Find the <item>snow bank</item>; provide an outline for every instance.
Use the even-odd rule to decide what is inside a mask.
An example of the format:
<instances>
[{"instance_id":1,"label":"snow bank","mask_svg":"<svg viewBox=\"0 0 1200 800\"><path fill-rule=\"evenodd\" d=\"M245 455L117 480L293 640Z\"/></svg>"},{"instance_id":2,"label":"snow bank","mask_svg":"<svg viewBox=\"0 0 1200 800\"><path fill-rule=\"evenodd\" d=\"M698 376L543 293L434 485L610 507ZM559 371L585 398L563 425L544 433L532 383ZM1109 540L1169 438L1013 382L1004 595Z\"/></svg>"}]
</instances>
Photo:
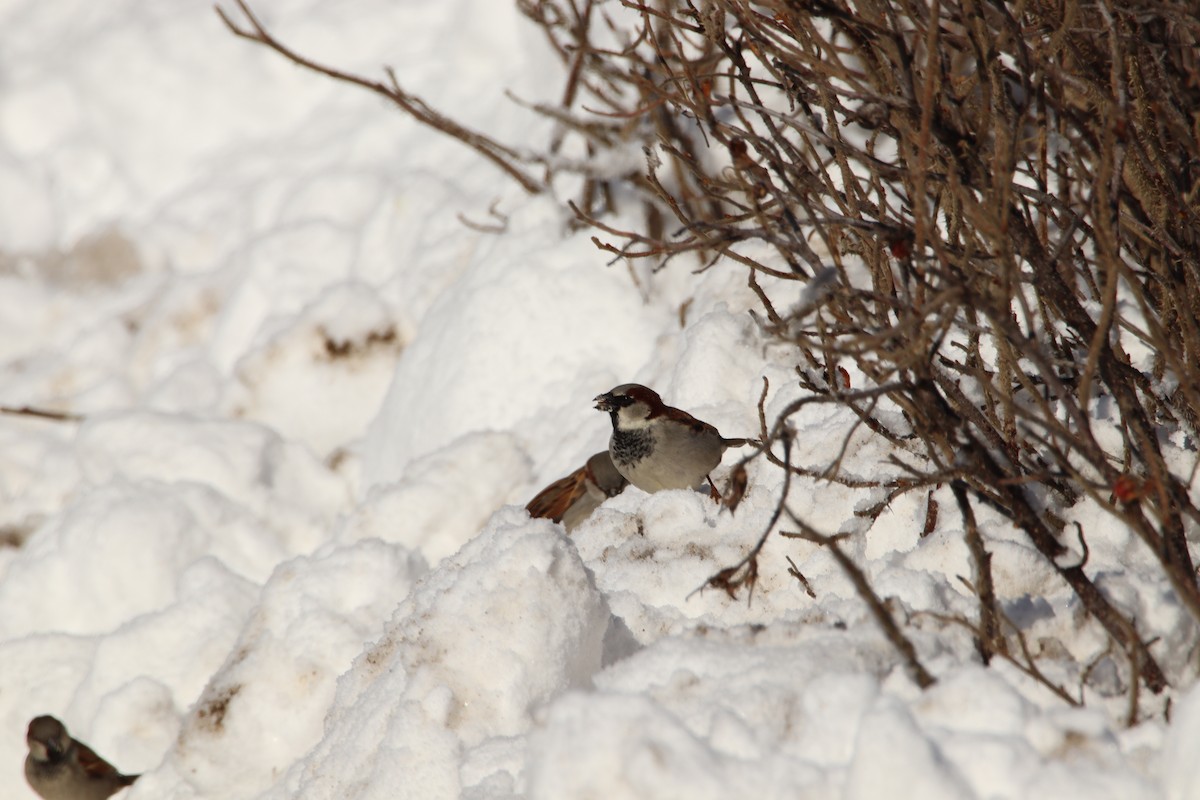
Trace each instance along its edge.
<instances>
[{"instance_id":1,"label":"snow bank","mask_svg":"<svg viewBox=\"0 0 1200 800\"><path fill-rule=\"evenodd\" d=\"M397 796L453 797L464 789L464 775L479 749L490 751L527 728L534 710L568 688L589 687L601 665L610 613L581 559L560 528L544 521L529 521L523 511L513 509L498 515L475 539L440 564L396 610L382 637L367 647L340 680L321 743L292 769L272 797L380 798Z\"/></svg>"},{"instance_id":2,"label":"snow bank","mask_svg":"<svg viewBox=\"0 0 1200 800\"><path fill-rule=\"evenodd\" d=\"M389 613L427 569L423 560L400 547L372 540L283 563L269 579L222 666L212 676L189 713L162 770L137 790L152 797L186 790L188 796L252 796L271 787L282 772L317 742L323 719L334 697L335 685L346 664L361 651L363 641L377 635Z\"/></svg>"}]
</instances>

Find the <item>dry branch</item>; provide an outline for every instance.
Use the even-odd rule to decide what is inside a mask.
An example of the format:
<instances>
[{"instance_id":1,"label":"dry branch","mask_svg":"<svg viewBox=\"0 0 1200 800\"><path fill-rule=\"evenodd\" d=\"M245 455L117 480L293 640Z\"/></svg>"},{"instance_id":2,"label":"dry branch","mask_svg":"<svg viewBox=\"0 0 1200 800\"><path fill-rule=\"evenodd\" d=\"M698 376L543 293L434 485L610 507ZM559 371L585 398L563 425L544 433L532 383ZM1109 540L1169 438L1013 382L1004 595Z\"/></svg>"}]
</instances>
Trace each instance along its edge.
<instances>
[{"instance_id":1,"label":"dry branch","mask_svg":"<svg viewBox=\"0 0 1200 800\"><path fill-rule=\"evenodd\" d=\"M15 407L11 406L0 406L0 414L23 416L62 422L78 422L84 419L82 415L69 412L26 406Z\"/></svg>"},{"instance_id":2,"label":"dry branch","mask_svg":"<svg viewBox=\"0 0 1200 800\"><path fill-rule=\"evenodd\" d=\"M384 68L389 82L376 81L321 64L302 55L281 42L268 31L244 0L233 0L246 24L238 24L219 5L213 7L225 25L234 35L267 47L295 64L338 81L363 88L385 97L419 122L462 142L491 162L531 194L540 193L544 187L521 171L515 164L523 159L516 151L497 142L484 134L471 130L438 112L420 98L404 90L400 85L392 69Z\"/></svg>"},{"instance_id":3,"label":"dry branch","mask_svg":"<svg viewBox=\"0 0 1200 800\"><path fill-rule=\"evenodd\" d=\"M629 185L644 204L679 222L678 234L620 230L596 214L579 213L579 220L603 232L596 245L617 258L666 261L693 252L704 262L746 269L774 339L794 345L805 396L762 425L764 441L777 440L808 403L839 403L895 448L892 475L868 479L846 474L845 449L823 468L765 458L794 475L883 493L862 514L871 522L903 491L953 480L976 565L984 653L1004 647L986 574L987 551L969 505L986 503L1021 530L1130 659L1147 688L1161 692L1168 680L1131 621L1097 589L1085 565L1061 565L1064 511L1087 497L1142 539L1182 603L1200 625L1200 589L1186 531L1200 523L1189 489L1200 455L1178 473L1164 450L1165 432L1200 440L1200 141L1192 115L1200 103L1200 19L1175 0L1149 0L1135 9L1070 1L1009 6L950 0L919 4L718 0L702 5L627 0L629 34L623 47L598 47L592 6L540 0L539 19L571 20L546 28L572 64L571 118L586 119L585 108L603 108L605 123L635 124L655 157ZM772 300L780 282L813 282L830 269L834 278L817 303L783 311ZM852 390L838 378L843 361L852 361L864 381ZM1154 354L1150 370L1134 363L1134 347ZM1112 420L1095 417L1096 402L1112 404ZM1118 444L1097 428L1115 426Z\"/></svg>"},{"instance_id":4,"label":"dry branch","mask_svg":"<svg viewBox=\"0 0 1200 800\"><path fill-rule=\"evenodd\" d=\"M1007 652L1006 646L999 626L999 613L991 570L991 556L985 546L967 495L967 491L964 481L955 481L950 485L963 519L966 543L974 565L974 576L973 587L979 602L980 619L977 639L980 655L986 665L994 654Z\"/></svg>"},{"instance_id":5,"label":"dry branch","mask_svg":"<svg viewBox=\"0 0 1200 800\"><path fill-rule=\"evenodd\" d=\"M853 584L887 639L900 654L913 681L922 688L927 688L935 682L934 677L926 670L917 657L915 648L896 623L882 601L871 586L865 574L844 552L837 543L847 535L824 536L806 526L792 515L793 520L807 529L799 532L781 532L781 536L806 540L826 547Z\"/></svg>"}]
</instances>

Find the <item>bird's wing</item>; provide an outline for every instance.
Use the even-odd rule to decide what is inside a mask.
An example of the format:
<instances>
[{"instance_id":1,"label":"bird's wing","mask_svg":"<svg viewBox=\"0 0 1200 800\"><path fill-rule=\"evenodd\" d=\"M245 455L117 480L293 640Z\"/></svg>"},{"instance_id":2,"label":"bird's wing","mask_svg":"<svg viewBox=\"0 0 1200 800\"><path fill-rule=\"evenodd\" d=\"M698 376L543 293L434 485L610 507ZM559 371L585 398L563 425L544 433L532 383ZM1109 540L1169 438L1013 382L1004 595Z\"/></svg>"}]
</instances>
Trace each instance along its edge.
<instances>
[{"instance_id":1,"label":"bird's wing","mask_svg":"<svg viewBox=\"0 0 1200 800\"><path fill-rule=\"evenodd\" d=\"M547 518L559 523L568 509L581 497L586 493L586 467L575 470L569 475L552 483L540 492L525 507L532 517Z\"/></svg>"},{"instance_id":2,"label":"bird's wing","mask_svg":"<svg viewBox=\"0 0 1200 800\"><path fill-rule=\"evenodd\" d=\"M698 419L686 412L680 409L668 406L664 406L662 412L651 416L656 416L676 421L684 424L691 428L695 433L710 432L719 436L717 430L713 425Z\"/></svg>"},{"instance_id":3,"label":"bird's wing","mask_svg":"<svg viewBox=\"0 0 1200 800\"><path fill-rule=\"evenodd\" d=\"M85 744L76 741L76 746L78 762L87 776L93 779L105 778L120 774L113 766L99 756Z\"/></svg>"}]
</instances>

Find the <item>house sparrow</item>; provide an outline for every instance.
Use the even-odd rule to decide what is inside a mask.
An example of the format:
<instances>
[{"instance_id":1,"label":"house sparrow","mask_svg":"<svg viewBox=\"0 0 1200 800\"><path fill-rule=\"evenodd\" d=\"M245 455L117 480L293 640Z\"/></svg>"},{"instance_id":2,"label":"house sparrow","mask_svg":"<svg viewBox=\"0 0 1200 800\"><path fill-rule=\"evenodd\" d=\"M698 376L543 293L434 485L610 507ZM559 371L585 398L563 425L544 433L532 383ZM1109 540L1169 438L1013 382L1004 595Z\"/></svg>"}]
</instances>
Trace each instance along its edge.
<instances>
[{"instance_id":1,"label":"house sparrow","mask_svg":"<svg viewBox=\"0 0 1200 800\"><path fill-rule=\"evenodd\" d=\"M726 449L745 445L752 440L723 438L712 425L696 419L682 410L665 405L656 391L637 384L625 384L595 398L596 408L610 414L613 427L609 452L617 471L635 486L649 493L669 489L698 488L719 463Z\"/></svg>"},{"instance_id":2,"label":"house sparrow","mask_svg":"<svg viewBox=\"0 0 1200 800\"><path fill-rule=\"evenodd\" d=\"M35 718L30 722L27 733L28 755L25 761L25 775L29 784L38 795L46 800L104 800L123 788L132 784L139 776L121 774L115 768L95 754L88 746L72 738L63 724L56 718L44 715Z\"/></svg>"},{"instance_id":3,"label":"house sparrow","mask_svg":"<svg viewBox=\"0 0 1200 800\"><path fill-rule=\"evenodd\" d=\"M568 533L583 522L606 499L620 493L628 482L615 468L607 451L602 451L589 458L585 465L569 475L550 484L531 500L526 508L532 517L548 518L556 522L562 521Z\"/></svg>"}]
</instances>

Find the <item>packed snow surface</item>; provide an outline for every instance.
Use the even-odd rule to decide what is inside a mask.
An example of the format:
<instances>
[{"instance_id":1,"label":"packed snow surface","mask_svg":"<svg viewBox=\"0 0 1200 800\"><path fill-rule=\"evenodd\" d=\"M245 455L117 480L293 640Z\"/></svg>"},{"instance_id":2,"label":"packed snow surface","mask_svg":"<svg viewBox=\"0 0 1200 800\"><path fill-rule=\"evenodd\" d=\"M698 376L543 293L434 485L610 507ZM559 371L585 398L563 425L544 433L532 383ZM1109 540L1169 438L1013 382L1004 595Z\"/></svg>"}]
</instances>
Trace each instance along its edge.
<instances>
[{"instance_id":1,"label":"packed snow surface","mask_svg":"<svg viewBox=\"0 0 1200 800\"><path fill-rule=\"evenodd\" d=\"M21 773L27 720L49 712L125 772L144 772L128 800L543 798L1200 798L1200 691L1175 690L1169 724L1163 698L1143 698L1144 722L1124 725L1127 669L1050 569L1000 517L981 509L1002 600L1059 682L1053 648L1094 667L1084 708L1073 707L1003 660L982 666L967 632L944 617L974 618L969 560L949 489L934 492L943 512L925 538L925 493L902 495L871 525L858 512L882 498L830 482L795 479L789 507L818 531L852 533L846 543L938 682L919 690L830 554L808 541L771 537L753 595L696 589L743 556L765 528L782 490L783 472L759 460L750 465L750 492L734 516L700 493L625 491L573 533L523 512L529 497L606 446L610 423L590 399L620 383L641 381L730 436L755 436L764 377L768 419L797 397L794 353L770 341L748 312L758 305L739 266L611 264L563 209L575 183L533 197L459 143L419 125L377 97L318 77L228 33L208 3L8 0L0 9L0 403L70 412L71 420L0 415L0 796L32 799ZM556 102L565 73L539 31L509 3L495 0L301 2L265 0L254 7L274 33L307 55L376 77L390 64L403 85L455 119L523 149L547 142L553 125L512 100ZM1150 638L1192 624L1154 574L1152 558L1116 523L1085 503L1070 513L1088 529L1092 574ZM882 475L889 450L860 429L845 410L811 405L795 416L794 462L821 469L840 455L845 475ZM604 154L595 170L639 169L640 149ZM803 286L768 285L781 308L799 300ZM1161 654L1172 675L1187 674L1188 652ZM788 556L811 585L811 594L788 571Z\"/></svg>"}]
</instances>

